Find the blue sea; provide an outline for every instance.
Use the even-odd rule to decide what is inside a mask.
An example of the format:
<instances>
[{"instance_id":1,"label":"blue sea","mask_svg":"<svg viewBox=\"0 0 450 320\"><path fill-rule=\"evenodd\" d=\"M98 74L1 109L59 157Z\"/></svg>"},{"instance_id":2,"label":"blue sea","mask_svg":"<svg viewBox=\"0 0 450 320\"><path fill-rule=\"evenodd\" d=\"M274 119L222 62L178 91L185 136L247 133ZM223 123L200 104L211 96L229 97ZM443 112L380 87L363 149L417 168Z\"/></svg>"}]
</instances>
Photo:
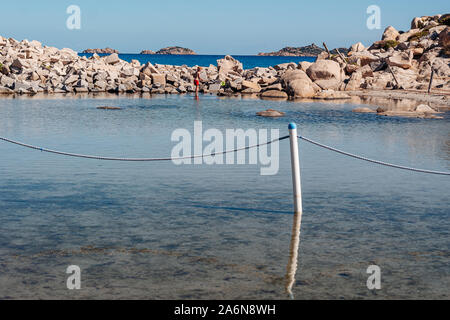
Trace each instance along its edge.
<instances>
[{"instance_id":1,"label":"blue sea","mask_svg":"<svg viewBox=\"0 0 450 320\"><path fill-rule=\"evenodd\" d=\"M153 64L174 65L186 65L190 67L197 66L208 67L210 64L217 65L217 60L226 57L223 55L153 55L131 54L119 54L119 57L123 60L130 62L134 59L138 60L143 64L150 62ZM314 62L317 58L313 57L293 57L271 56L232 56L236 59L243 63L244 69L251 69L255 67L265 67L274 66L279 64L293 62L298 63L304 61ZM78 55L83 56L90 57L94 54L81 53ZM98 54L101 56L106 56L110 54Z\"/></svg>"}]
</instances>

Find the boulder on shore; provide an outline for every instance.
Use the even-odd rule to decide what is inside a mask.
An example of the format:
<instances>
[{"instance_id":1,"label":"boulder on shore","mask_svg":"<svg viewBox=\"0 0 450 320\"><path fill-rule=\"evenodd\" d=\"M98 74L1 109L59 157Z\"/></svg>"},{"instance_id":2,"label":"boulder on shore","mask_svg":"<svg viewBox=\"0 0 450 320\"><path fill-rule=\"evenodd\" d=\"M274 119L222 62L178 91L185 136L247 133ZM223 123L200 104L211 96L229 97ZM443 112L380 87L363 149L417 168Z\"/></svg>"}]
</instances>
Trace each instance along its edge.
<instances>
[{"instance_id":1,"label":"boulder on shore","mask_svg":"<svg viewBox=\"0 0 450 320\"><path fill-rule=\"evenodd\" d=\"M314 81L319 80L323 80L334 79L340 81L341 79L341 70L340 66L337 62L330 60L319 60L311 65L306 72L310 79Z\"/></svg>"},{"instance_id":2,"label":"boulder on shore","mask_svg":"<svg viewBox=\"0 0 450 320\"><path fill-rule=\"evenodd\" d=\"M286 92L277 90L270 90L263 92L261 95L261 97L266 98L273 98L286 99L288 98L288 94Z\"/></svg>"}]
</instances>

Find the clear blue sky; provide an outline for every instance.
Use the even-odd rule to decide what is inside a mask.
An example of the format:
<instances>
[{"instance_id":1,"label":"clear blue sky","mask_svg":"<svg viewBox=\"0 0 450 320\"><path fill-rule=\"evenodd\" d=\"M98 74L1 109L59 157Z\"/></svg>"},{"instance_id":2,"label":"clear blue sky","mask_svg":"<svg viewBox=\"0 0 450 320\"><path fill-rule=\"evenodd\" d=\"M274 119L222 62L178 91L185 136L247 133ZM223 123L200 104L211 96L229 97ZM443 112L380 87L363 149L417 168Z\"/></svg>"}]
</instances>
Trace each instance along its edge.
<instances>
[{"instance_id":1,"label":"clear blue sky","mask_svg":"<svg viewBox=\"0 0 450 320\"><path fill-rule=\"evenodd\" d=\"M383 29L389 25L405 30L409 29L412 18L416 16L450 12L450 0L314 0L310 1L296 0L229 0L225 1L209 0L167 0L163 1L145 0L110 1L100 0L22 0L20 1L2 1L0 24L0 34L5 37L12 37L18 39L38 40L48 45L59 47L69 47L79 51L87 48L112 47L123 53L139 52L143 49L156 50L165 46L177 45L190 48L201 54L256 54L262 51L274 51L286 46L302 46L314 43L320 45L324 41L331 47L347 47L360 40L366 45L380 39ZM67 7L73 4L81 7L82 19L81 30L70 30L66 29ZM375 4L381 8L381 30L369 30L366 26L367 15L366 10L368 6Z\"/></svg>"}]
</instances>

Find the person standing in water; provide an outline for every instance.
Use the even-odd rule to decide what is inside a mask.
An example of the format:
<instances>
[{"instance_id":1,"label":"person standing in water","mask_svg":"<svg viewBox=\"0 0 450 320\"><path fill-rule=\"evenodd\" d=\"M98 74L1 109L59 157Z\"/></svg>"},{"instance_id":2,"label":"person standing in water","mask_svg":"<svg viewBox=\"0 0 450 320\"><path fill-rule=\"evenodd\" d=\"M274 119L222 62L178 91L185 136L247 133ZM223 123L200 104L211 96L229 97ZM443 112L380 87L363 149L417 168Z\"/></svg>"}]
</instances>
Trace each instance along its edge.
<instances>
[{"instance_id":1,"label":"person standing in water","mask_svg":"<svg viewBox=\"0 0 450 320\"><path fill-rule=\"evenodd\" d=\"M201 67L198 67L196 72L195 74L194 83L196 87L195 95L198 99L198 94L200 82L200 77Z\"/></svg>"}]
</instances>

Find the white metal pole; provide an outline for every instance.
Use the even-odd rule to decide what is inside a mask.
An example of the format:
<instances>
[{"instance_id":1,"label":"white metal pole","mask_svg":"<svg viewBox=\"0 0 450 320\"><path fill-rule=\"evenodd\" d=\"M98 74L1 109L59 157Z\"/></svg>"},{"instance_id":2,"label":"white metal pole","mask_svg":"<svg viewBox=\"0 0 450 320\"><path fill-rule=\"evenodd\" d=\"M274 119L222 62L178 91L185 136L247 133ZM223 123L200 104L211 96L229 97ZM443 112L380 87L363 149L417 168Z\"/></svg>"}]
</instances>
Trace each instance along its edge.
<instances>
[{"instance_id":1,"label":"white metal pole","mask_svg":"<svg viewBox=\"0 0 450 320\"><path fill-rule=\"evenodd\" d=\"M296 124L292 123L289 125L290 139L291 158L292 174L293 185L294 199L294 212L302 214L302 201L301 184L299 155L298 140L297 128Z\"/></svg>"},{"instance_id":2,"label":"white metal pole","mask_svg":"<svg viewBox=\"0 0 450 320\"><path fill-rule=\"evenodd\" d=\"M289 295L293 298L292 288L295 282L295 277L298 266L298 255L300 239L300 235L302 215L302 201L301 184L300 169L299 154L298 141L297 128L296 124L292 123L289 125L290 139L291 159L294 202L294 217L290 250L290 256L287 269L286 282L286 289Z\"/></svg>"}]
</instances>

